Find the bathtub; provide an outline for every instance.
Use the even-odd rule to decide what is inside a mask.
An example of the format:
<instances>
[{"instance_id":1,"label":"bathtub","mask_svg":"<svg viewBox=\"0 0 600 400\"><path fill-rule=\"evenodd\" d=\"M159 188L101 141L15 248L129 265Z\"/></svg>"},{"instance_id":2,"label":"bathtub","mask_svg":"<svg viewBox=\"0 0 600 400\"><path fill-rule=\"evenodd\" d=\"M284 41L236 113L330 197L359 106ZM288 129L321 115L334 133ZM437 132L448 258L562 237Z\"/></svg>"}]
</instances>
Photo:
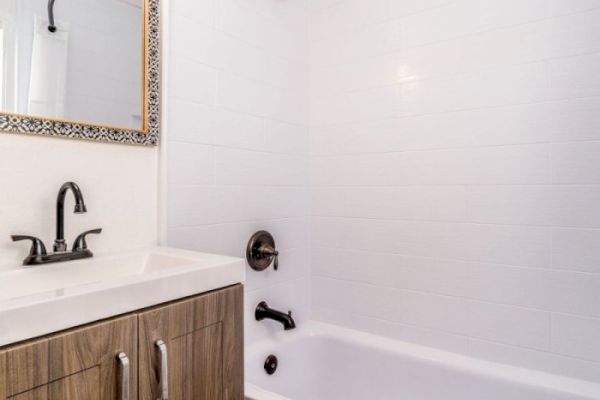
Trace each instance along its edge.
<instances>
[{"instance_id":1,"label":"bathtub","mask_svg":"<svg viewBox=\"0 0 600 400\"><path fill-rule=\"evenodd\" d=\"M335 326L313 322L307 327L288 332L279 332L274 336L251 346L246 353L246 399L251 400L469 400L580 400L600 399L600 384L593 383L485 361L421 346L405 343ZM277 355L279 361L277 371L269 376L264 369L265 358L271 354Z\"/></svg>"}]
</instances>

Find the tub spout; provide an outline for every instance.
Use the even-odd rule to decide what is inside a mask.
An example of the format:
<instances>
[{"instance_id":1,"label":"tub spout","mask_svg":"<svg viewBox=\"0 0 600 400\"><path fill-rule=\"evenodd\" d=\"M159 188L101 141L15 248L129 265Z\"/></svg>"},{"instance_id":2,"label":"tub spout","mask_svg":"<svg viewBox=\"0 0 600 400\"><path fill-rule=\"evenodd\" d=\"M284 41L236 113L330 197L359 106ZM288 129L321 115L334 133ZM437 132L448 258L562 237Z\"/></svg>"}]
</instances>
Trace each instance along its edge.
<instances>
[{"instance_id":1,"label":"tub spout","mask_svg":"<svg viewBox=\"0 0 600 400\"><path fill-rule=\"evenodd\" d=\"M276 310L269 307L267 303L263 301L257 305L255 312L255 317L258 322L265 319L271 319L281 323L285 330L290 330L295 328L296 326L294 319L292 317L292 313L290 310L287 314Z\"/></svg>"}]
</instances>

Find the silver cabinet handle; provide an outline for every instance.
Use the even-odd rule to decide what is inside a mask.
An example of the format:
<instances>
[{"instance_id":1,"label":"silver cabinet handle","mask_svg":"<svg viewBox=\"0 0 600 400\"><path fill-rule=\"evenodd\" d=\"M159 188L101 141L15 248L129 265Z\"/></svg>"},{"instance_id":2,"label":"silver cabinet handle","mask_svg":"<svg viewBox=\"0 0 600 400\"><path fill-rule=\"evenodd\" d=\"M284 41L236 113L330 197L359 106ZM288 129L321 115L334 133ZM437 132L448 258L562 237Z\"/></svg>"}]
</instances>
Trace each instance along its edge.
<instances>
[{"instance_id":1,"label":"silver cabinet handle","mask_svg":"<svg viewBox=\"0 0 600 400\"><path fill-rule=\"evenodd\" d=\"M130 363L129 359L125 353L122 352L117 355L117 358L120 364L121 373L120 380L120 392L122 400L130 400Z\"/></svg>"},{"instance_id":2,"label":"silver cabinet handle","mask_svg":"<svg viewBox=\"0 0 600 400\"><path fill-rule=\"evenodd\" d=\"M155 343L155 344L159 351L160 358L160 362L159 369L160 367L159 386L160 384L159 392L160 396L157 400L168 400L169 395L168 382L168 356L167 347L164 341L159 339Z\"/></svg>"}]
</instances>

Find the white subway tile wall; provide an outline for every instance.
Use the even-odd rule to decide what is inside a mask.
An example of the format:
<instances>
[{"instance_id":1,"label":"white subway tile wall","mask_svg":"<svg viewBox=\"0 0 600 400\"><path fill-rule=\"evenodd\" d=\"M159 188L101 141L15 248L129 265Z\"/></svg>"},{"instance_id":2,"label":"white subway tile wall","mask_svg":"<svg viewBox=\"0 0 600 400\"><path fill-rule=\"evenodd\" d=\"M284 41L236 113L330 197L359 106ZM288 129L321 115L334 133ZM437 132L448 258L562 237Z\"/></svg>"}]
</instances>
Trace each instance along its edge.
<instances>
[{"instance_id":1,"label":"white subway tile wall","mask_svg":"<svg viewBox=\"0 0 600 400\"><path fill-rule=\"evenodd\" d=\"M168 126L168 245L241 256L248 238L258 228L272 231L282 252L280 272L249 273L246 294L248 344L277 327L252 321L252 311L259 299L296 312L299 323L312 317L361 330L492 360L600 382L600 263L600 79L600 0L284 0L172 0L170 16Z\"/></svg>"},{"instance_id":2,"label":"white subway tile wall","mask_svg":"<svg viewBox=\"0 0 600 400\"><path fill-rule=\"evenodd\" d=\"M308 320L310 311L308 166L309 162L308 101L308 6L306 1L186 0L170 0L169 65L167 187L167 243L172 246L243 257L247 241L256 230L265 229L272 233L281 252L281 270L259 273L248 269L246 289L246 338L249 343L278 327L268 322L258 323L252 319L253 309L259 301L265 300L276 308L293 310L298 322Z\"/></svg>"},{"instance_id":3,"label":"white subway tile wall","mask_svg":"<svg viewBox=\"0 0 600 400\"><path fill-rule=\"evenodd\" d=\"M600 0L330 0L309 2L310 95L311 263L313 317L370 332L502 362L600 382L600 246L600 56Z\"/></svg>"}]
</instances>

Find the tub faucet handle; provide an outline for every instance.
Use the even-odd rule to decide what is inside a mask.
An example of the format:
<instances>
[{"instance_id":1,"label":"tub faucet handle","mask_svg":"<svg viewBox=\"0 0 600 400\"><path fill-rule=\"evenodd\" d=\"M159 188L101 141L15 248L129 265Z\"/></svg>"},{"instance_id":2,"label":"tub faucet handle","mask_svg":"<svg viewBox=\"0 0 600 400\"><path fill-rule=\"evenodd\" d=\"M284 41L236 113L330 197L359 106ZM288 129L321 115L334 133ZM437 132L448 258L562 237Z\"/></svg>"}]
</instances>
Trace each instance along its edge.
<instances>
[{"instance_id":1,"label":"tub faucet handle","mask_svg":"<svg viewBox=\"0 0 600 400\"><path fill-rule=\"evenodd\" d=\"M258 250L261 255L265 258L273 258L274 262L273 261L274 269L274 270L278 270L279 263L278 261L279 251L272 247L268 245L263 245Z\"/></svg>"},{"instance_id":2,"label":"tub faucet handle","mask_svg":"<svg viewBox=\"0 0 600 400\"><path fill-rule=\"evenodd\" d=\"M272 263L275 271L279 269L279 252L276 248L275 242L273 237L268 231L257 231L249 240L246 251L246 258L248 263L251 268L257 271L262 271L268 268Z\"/></svg>"}]
</instances>

